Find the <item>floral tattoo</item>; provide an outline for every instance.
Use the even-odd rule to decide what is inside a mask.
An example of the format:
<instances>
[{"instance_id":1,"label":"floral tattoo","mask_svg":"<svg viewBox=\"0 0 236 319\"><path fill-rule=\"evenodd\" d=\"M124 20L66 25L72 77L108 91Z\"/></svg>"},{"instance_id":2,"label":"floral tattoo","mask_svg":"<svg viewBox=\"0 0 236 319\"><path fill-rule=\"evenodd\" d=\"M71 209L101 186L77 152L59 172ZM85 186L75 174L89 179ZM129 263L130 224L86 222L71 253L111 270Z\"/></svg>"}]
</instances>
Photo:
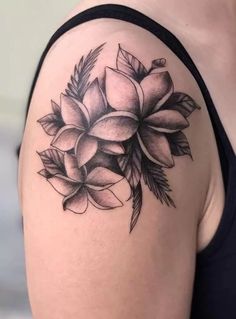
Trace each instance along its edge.
<instances>
[{"instance_id":1,"label":"floral tattoo","mask_svg":"<svg viewBox=\"0 0 236 319\"><path fill-rule=\"evenodd\" d=\"M100 79L96 78L90 81L91 73L103 48L104 43L81 58L79 63L75 68L64 94L60 98L60 105L51 100L52 109L51 113L38 120L44 130L52 139L50 148L38 153L45 168L38 173L46 179L54 189L63 196L63 209L80 214L85 213L90 204L101 210L110 210L124 205L111 188L125 178L130 185L131 195L129 200L133 201L133 210L130 225L130 233L138 221L142 206L142 185L146 184L155 197L163 204L174 207L174 202L170 195L171 190L164 169L171 168L175 165L174 156L188 155L192 158L190 147L187 139L182 130L189 126L188 118L193 111L200 108L190 96L184 93L174 91L174 86L169 72L163 69L166 65L166 58L153 60L151 66L148 70L138 59L119 45L115 68L106 67L104 74Z\"/></svg>"}]
</instances>

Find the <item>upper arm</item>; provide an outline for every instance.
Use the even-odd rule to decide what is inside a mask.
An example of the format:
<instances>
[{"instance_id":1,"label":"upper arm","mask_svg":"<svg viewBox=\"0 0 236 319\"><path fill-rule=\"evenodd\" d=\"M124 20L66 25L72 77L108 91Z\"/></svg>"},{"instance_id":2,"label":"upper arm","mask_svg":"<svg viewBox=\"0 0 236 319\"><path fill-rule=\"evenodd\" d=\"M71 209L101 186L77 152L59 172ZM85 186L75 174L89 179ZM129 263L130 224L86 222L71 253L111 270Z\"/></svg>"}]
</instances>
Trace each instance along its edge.
<instances>
[{"instance_id":1,"label":"upper arm","mask_svg":"<svg viewBox=\"0 0 236 319\"><path fill-rule=\"evenodd\" d=\"M201 94L191 75L171 51L150 33L127 23L108 20L100 20L84 24L62 36L50 51L43 65L31 103L21 153L20 188L24 218L25 239L28 283L33 313L37 319L104 318L188 318L194 273L198 221L203 207L207 189L209 161L205 154L212 146L206 135L210 136L207 113Z\"/></svg>"}]
</instances>

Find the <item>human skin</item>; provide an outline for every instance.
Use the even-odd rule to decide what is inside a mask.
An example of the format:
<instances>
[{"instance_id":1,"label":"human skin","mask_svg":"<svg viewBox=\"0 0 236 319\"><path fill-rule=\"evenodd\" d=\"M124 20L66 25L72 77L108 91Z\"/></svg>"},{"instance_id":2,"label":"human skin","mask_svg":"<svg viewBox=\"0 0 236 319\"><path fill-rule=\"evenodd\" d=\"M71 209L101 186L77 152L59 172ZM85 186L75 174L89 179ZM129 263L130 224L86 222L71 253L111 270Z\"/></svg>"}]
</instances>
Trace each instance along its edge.
<instances>
[{"instance_id":1,"label":"human skin","mask_svg":"<svg viewBox=\"0 0 236 319\"><path fill-rule=\"evenodd\" d=\"M213 0L206 1L182 0L177 1L171 0L166 1L162 0L137 1L133 0L122 0L118 1L112 1L109 3L118 3L133 7L139 10L160 23L175 34L182 42L198 67L215 101L217 110L223 123L236 154L236 135L234 122L235 114L234 99L235 101L234 85L236 78L236 63L235 59L236 41L236 0L221 0L217 1ZM78 11L94 5L106 3L106 1L86 0L82 0L72 13L73 14ZM228 83L222 87L221 83Z\"/></svg>"},{"instance_id":2,"label":"human skin","mask_svg":"<svg viewBox=\"0 0 236 319\"><path fill-rule=\"evenodd\" d=\"M191 74L169 49L160 41L148 32L128 23L108 20L87 22L64 35L50 51L44 63L32 101L25 131L20 161L20 190L24 224L27 270L29 292L34 318L38 319L111 318L189 318L196 252L204 247L212 236L217 226L224 202L223 186L215 141L207 110L198 87ZM50 112L50 99L59 102L60 93L63 92L79 58L105 41L106 45L92 74L93 77L101 75L105 66L113 66L119 42L147 65L155 58L166 57L167 67L172 77L176 90L185 92L193 97L202 108L198 111L194 111L189 119L190 125L185 132L191 147L193 162L188 156L175 158L175 167L165 170L172 189L176 205L175 209L161 204L153 195L147 187L143 186L143 208L138 223L129 235L129 226L132 209L131 201L126 202L130 194L128 184L124 181L115 187L116 192L125 205L112 211L98 211L92 205L84 215L77 215L62 209L60 196L37 172L43 168L36 151L42 151L49 146L51 141L37 121ZM191 49L195 58L199 56L198 62L208 78L209 85L217 91L216 83L202 62L204 58L193 47L190 42L186 42ZM171 20L159 11L162 23L174 30ZM187 39L186 32L181 32L181 27L175 31L183 39ZM87 6L92 6L92 2L86 1L78 10ZM200 232L199 223L204 220L208 220L202 227ZM229 105L231 95L225 105ZM140 8L144 13L146 8Z\"/></svg>"},{"instance_id":3,"label":"human skin","mask_svg":"<svg viewBox=\"0 0 236 319\"><path fill-rule=\"evenodd\" d=\"M131 0L122 0L118 1L111 1L111 3L118 3L136 8L164 26L174 34L183 44L201 73L215 104L218 113L227 135L236 154L235 107L235 100L236 62L235 58L236 42L236 30L235 26L236 16L236 0L205 1L183 0L178 1L170 0L165 1L161 0L157 1L151 0L147 2ZM222 214L222 208L224 204L223 196L215 195L223 192L221 177L221 173L216 165L213 179L209 183L209 189L214 189L213 198L198 227L198 251L207 245L215 232ZM71 14L72 15L91 6L106 3L106 1L86 0L80 3Z\"/></svg>"}]
</instances>

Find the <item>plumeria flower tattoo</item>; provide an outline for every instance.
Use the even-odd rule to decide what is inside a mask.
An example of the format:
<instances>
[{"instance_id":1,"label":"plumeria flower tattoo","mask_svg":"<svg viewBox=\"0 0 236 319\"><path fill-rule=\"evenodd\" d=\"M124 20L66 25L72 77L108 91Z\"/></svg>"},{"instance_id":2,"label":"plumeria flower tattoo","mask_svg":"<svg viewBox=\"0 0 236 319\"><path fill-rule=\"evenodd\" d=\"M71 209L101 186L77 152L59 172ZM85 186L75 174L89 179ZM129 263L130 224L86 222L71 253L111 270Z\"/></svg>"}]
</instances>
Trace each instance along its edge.
<instances>
[{"instance_id":1,"label":"plumeria flower tattoo","mask_svg":"<svg viewBox=\"0 0 236 319\"><path fill-rule=\"evenodd\" d=\"M86 169L84 166L79 170L76 156L65 153L64 157L65 175L60 174L56 174L48 179L49 182L57 192L64 196L63 203L63 208L68 209L75 213L83 213L87 210L88 202L100 209L111 209L122 206L121 202L110 189L110 187L122 180L123 177L103 167L97 167L88 174Z\"/></svg>"},{"instance_id":2,"label":"plumeria flower tattoo","mask_svg":"<svg viewBox=\"0 0 236 319\"><path fill-rule=\"evenodd\" d=\"M77 158L79 167L81 167L87 163L97 152L98 148L106 153L118 155L124 153L124 149L121 143L116 141L110 142L99 140L96 135L92 133L93 127L93 123L107 112L107 103L104 95L99 86L97 78L92 83L87 90L83 99L83 103L63 94L61 96L61 115L65 125L58 132L52 142L52 145L62 151L68 151L75 148L75 153ZM110 116L112 122L112 113Z\"/></svg>"},{"instance_id":3,"label":"plumeria flower tattoo","mask_svg":"<svg viewBox=\"0 0 236 319\"><path fill-rule=\"evenodd\" d=\"M189 124L185 117L178 111L165 109L164 103L173 92L173 84L168 72L154 72L144 77L140 84L126 74L114 69L107 68L106 73L106 93L108 102L117 112L119 123L118 128L113 131L114 123L110 121L108 116L104 116L99 119L92 130L91 134L95 133L97 137L114 141L119 137L116 136L123 136L127 131L127 135L123 137L126 140L130 138L130 132L137 135L138 140L142 150L149 159L156 164L166 167L173 167L174 163L169 144L167 139L165 133L171 134L186 128ZM129 121L122 121L124 116L129 117Z\"/></svg>"},{"instance_id":4,"label":"plumeria flower tattoo","mask_svg":"<svg viewBox=\"0 0 236 319\"><path fill-rule=\"evenodd\" d=\"M149 70L133 55L119 46L116 62L116 67L106 67L104 74L100 79L96 78L90 83L91 72L104 45L101 45L82 57L76 66L64 94L61 94L60 104L52 101L52 112L38 120L45 132L52 137L51 148L38 153L45 168L39 172L63 198L62 204L64 209L80 214L86 212L89 204L101 210L110 210L123 205L111 188L125 178L130 186L133 205L130 227L130 233L137 223L141 212L143 199L142 194L142 183L146 184L149 189L160 202L169 206L176 207L170 195L171 190L164 169L171 169L175 164L174 157L188 155L192 159L191 149L186 136L183 132L190 124L188 118L193 111L200 108L192 97L182 92L176 92L169 72L163 69L166 65L166 59L162 58L153 60Z\"/></svg>"}]
</instances>

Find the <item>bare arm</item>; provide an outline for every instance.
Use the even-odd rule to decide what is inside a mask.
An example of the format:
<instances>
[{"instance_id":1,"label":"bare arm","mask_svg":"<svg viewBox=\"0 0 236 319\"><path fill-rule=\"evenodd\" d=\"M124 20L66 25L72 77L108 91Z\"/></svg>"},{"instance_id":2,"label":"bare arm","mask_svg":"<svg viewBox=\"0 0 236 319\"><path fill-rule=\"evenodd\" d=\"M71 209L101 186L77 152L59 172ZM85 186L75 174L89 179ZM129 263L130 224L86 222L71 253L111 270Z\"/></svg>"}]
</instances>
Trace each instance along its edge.
<instances>
[{"instance_id":1,"label":"bare arm","mask_svg":"<svg viewBox=\"0 0 236 319\"><path fill-rule=\"evenodd\" d=\"M210 157L205 157L206 149L211 154L210 140L204 138L209 132L209 121L201 95L192 77L182 64L167 47L147 32L129 24L116 21L93 21L77 28L62 37L48 55L43 66L33 98L27 123L21 155L20 188L24 218L28 284L33 313L35 319L108 318L189 318L197 241L197 226L204 206L209 176Z\"/></svg>"}]
</instances>

